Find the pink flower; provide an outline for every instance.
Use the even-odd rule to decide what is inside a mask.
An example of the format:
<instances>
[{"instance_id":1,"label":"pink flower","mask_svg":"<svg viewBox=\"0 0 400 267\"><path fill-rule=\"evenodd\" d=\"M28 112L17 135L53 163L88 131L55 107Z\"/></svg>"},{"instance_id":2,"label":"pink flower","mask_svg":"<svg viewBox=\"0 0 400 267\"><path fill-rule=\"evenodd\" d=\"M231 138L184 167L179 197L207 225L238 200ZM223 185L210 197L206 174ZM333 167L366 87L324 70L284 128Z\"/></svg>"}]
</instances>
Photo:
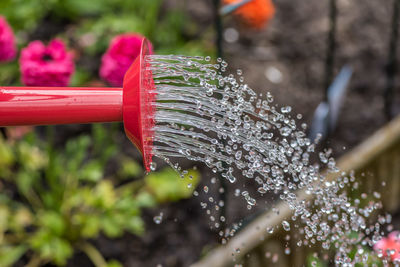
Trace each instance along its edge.
<instances>
[{"instance_id":1,"label":"pink flower","mask_svg":"<svg viewBox=\"0 0 400 267\"><path fill-rule=\"evenodd\" d=\"M15 40L15 37L11 28L7 22L4 17L0 16L0 62L3 61L7 61L11 60L15 58L17 52Z\"/></svg>"},{"instance_id":2,"label":"pink flower","mask_svg":"<svg viewBox=\"0 0 400 267\"><path fill-rule=\"evenodd\" d=\"M389 254L392 261L400 261L400 232L396 231L394 231L389 234L387 238L383 238L376 243L373 247L375 251L379 254L382 254L386 258Z\"/></svg>"},{"instance_id":3,"label":"pink flower","mask_svg":"<svg viewBox=\"0 0 400 267\"><path fill-rule=\"evenodd\" d=\"M136 58L139 55L141 47L141 42L144 37L138 34L124 34L117 36L112 40L108 49L104 55L103 54L100 70L100 77L107 82L113 86L122 86L125 73ZM150 52L152 52L152 47L150 47Z\"/></svg>"},{"instance_id":4,"label":"pink flower","mask_svg":"<svg viewBox=\"0 0 400 267\"><path fill-rule=\"evenodd\" d=\"M63 42L58 39L53 39L47 47L40 41L34 41L21 51L20 64L20 69L22 76L22 82L28 86L68 86L71 76L74 72L73 53L67 52Z\"/></svg>"},{"instance_id":5,"label":"pink flower","mask_svg":"<svg viewBox=\"0 0 400 267\"><path fill-rule=\"evenodd\" d=\"M20 140L21 139L27 134L33 131L33 126L16 126L14 127L8 127L6 128L7 136L8 138L11 142Z\"/></svg>"}]
</instances>

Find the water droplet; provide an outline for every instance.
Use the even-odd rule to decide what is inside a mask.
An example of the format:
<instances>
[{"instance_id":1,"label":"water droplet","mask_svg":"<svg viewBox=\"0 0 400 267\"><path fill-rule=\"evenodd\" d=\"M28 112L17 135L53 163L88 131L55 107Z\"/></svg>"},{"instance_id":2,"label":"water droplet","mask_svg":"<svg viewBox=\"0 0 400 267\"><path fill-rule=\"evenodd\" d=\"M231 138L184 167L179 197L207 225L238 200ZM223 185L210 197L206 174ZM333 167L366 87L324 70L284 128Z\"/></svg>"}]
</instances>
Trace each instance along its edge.
<instances>
[{"instance_id":1,"label":"water droplet","mask_svg":"<svg viewBox=\"0 0 400 267\"><path fill-rule=\"evenodd\" d=\"M163 219L163 214L161 211L161 213L153 218L153 221L157 224L161 224Z\"/></svg>"},{"instance_id":2,"label":"water droplet","mask_svg":"<svg viewBox=\"0 0 400 267\"><path fill-rule=\"evenodd\" d=\"M257 191L250 191L244 187L236 188L233 195L244 199L246 206L250 209L257 204L265 203L251 194L272 196L274 193L293 210L293 221L299 219L301 223L290 226L288 221L282 221L283 231L298 230L304 240L295 241L298 246L311 246L319 241L324 249L329 249L339 241L343 251L350 251L353 244L345 233L352 231L366 234L358 243L365 247L374 245L381 235L384 229L390 231L390 219L385 216L380 216L375 224L369 225L369 216L381 208L381 191L369 194L363 193L355 199L350 199L354 191L362 188L360 182L352 173L342 173L338 168L330 150L318 151L317 144L323 139L320 133L314 141L307 138L307 124L296 121L304 118L300 113L292 117L290 106L279 106L273 103L274 99L271 93L264 93L264 98L243 82L242 71L238 70L235 74L225 74L228 63L218 57L216 64L208 63L209 57L164 56L152 55L145 59L150 59L149 63L157 93L155 101L149 101L155 109L153 135L152 155L161 159L183 175L185 171L178 164L180 158L185 158L195 162L202 162L214 172L233 183L240 181L240 186L252 181L256 183ZM225 204L211 196L211 192L225 193L222 187L210 188L203 186L207 201L199 203L214 223L210 224L217 228L225 218L216 219L214 213ZM283 74L275 67L271 66L265 75L272 82L279 82L283 80ZM335 260L338 266L343 266L355 260L341 253ZM225 242L238 231L238 227L234 227L221 235ZM329 173L337 173L337 180L327 179L322 171L325 167ZM304 201L297 192L300 188L308 197ZM280 209L272 207L272 212L280 215ZM273 254L272 261L278 261L278 254ZM212 177L210 185L219 184ZM267 232L274 232L272 226ZM200 195L195 191L194 196Z\"/></svg>"},{"instance_id":3,"label":"water droplet","mask_svg":"<svg viewBox=\"0 0 400 267\"><path fill-rule=\"evenodd\" d=\"M284 220L283 222L282 220L282 225L284 230L286 231L290 231L290 226L289 222L288 222Z\"/></svg>"},{"instance_id":4,"label":"water droplet","mask_svg":"<svg viewBox=\"0 0 400 267\"><path fill-rule=\"evenodd\" d=\"M281 110L282 113L287 113L291 112L292 108L289 106L284 106L286 107L282 107Z\"/></svg>"},{"instance_id":5,"label":"water droplet","mask_svg":"<svg viewBox=\"0 0 400 267\"><path fill-rule=\"evenodd\" d=\"M266 69L265 74L266 78L273 83L277 84L282 82L283 80L283 76L279 69L278 69L275 67L271 66Z\"/></svg>"},{"instance_id":6,"label":"water droplet","mask_svg":"<svg viewBox=\"0 0 400 267\"><path fill-rule=\"evenodd\" d=\"M273 263L277 263L279 259L279 255L275 253L272 257L272 261Z\"/></svg>"},{"instance_id":7,"label":"water droplet","mask_svg":"<svg viewBox=\"0 0 400 267\"><path fill-rule=\"evenodd\" d=\"M240 160L242 155L242 151L240 150L236 152L235 156L236 160Z\"/></svg>"},{"instance_id":8,"label":"water droplet","mask_svg":"<svg viewBox=\"0 0 400 267\"><path fill-rule=\"evenodd\" d=\"M155 171L157 167L157 165L154 161L150 163L150 169L151 171Z\"/></svg>"}]
</instances>

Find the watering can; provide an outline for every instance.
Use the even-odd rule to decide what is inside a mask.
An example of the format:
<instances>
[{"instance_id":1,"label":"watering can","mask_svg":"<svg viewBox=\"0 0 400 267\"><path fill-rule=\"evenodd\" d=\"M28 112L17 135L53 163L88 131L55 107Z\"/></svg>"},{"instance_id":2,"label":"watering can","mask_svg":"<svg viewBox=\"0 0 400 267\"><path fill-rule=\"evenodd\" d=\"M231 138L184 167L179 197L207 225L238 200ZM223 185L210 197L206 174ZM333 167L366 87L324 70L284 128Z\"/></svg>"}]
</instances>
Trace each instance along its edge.
<instances>
[{"instance_id":1,"label":"watering can","mask_svg":"<svg viewBox=\"0 0 400 267\"><path fill-rule=\"evenodd\" d=\"M124 76L123 88L97 87L0 87L0 126L37 125L73 124L83 123L114 122L123 121L126 135L142 153L145 169L149 171L152 158L152 130L154 122L154 109L151 104L155 97L154 86L151 71L146 70L145 56L150 53L148 40L143 37L140 53Z\"/></svg>"}]
</instances>

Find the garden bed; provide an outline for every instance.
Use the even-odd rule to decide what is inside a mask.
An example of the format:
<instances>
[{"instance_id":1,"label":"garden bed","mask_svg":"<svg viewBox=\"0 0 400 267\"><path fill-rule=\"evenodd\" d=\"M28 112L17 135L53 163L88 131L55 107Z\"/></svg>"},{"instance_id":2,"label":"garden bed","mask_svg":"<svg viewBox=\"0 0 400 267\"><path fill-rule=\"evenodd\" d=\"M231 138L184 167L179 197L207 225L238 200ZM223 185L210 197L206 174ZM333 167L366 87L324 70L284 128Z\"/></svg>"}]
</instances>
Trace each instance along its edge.
<instances>
[{"instance_id":1,"label":"garden bed","mask_svg":"<svg viewBox=\"0 0 400 267\"><path fill-rule=\"evenodd\" d=\"M231 17L224 20L225 28L233 27L239 30L239 41L232 43L224 42L225 57L232 69L239 68L243 70L245 81L258 92L271 91L278 105L291 105L294 112L303 114L303 121L310 123L315 109L323 97L323 83L327 33L329 27L327 3L317 0L276 0L276 16L265 30L259 32L245 28ZM386 81L384 77L388 43L392 1L339 0L337 4L339 8L335 73L345 64L350 64L355 71L339 119L337 127L326 144L334 149L334 155L338 157L354 147L369 136L386 122L383 110L383 89ZM145 210L143 215L147 230L142 237L129 234L117 239L110 239L103 236L92 241L107 259L117 259L125 266L157 266L170 267L188 266L196 261L207 251L218 244L218 232L210 228L209 218L198 202L209 197L201 193L199 197L163 205L157 208ZM182 33L177 31L176 35L188 43L194 43L203 48L199 53L212 53L214 44L212 0L188 1L183 4L173 0L167 0L163 5L160 17L165 17L172 9L182 8L185 14L193 19L192 24ZM77 32L73 24L77 21L63 19L57 20L50 16L42 19L37 28L24 38L31 40L39 39L48 40L67 29L67 36L76 47L80 46L79 41L72 35ZM242 198L234 197L233 192L236 186L228 186L229 191L227 213L228 225L257 212L262 212L270 206L260 206L248 212ZM79 55L78 65L85 70L78 78L88 84L100 84L98 79L87 80L87 75L97 76L100 60L99 48L90 55ZM68 139L90 131L90 126L63 126L57 128L57 146L62 147ZM121 129L117 142L119 148L132 157L140 160L140 156L135 149L123 135ZM91 266L90 262L83 253L76 253L67 266ZM208 185L213 174L205 167L198 166L203 178L198 188ZM161 53L185 53L189 48L183 45L175 50L172 44L169 48L155 47ZM282 76L278 83L266 77L267 70L278 70ZM161 224L156 224L152 218L161 212L165 215ZM254 183L247 181L242 184L250 191L255 189ZM214 185L208 195L217 195L217 189ZM116 167L111 164L108 171L112 173ZM394 100L396 107L399 101L397 94ZM104 48L103 40L98 40L101 48ZM44 133L44 128L38 128L38 132ZM154 36L163 33L154 31ZM191 167L192 163L182 163ZM271 202L271 198L264 201Z\"/></svg>"}]
</instances>

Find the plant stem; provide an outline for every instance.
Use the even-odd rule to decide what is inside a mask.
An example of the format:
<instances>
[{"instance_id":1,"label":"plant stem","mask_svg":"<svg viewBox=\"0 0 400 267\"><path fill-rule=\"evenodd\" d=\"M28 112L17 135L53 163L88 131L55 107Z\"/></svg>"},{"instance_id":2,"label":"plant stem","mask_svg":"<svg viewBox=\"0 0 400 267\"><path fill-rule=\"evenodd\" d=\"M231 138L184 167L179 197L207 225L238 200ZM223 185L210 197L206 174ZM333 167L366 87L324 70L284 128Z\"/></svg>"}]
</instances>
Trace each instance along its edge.
<instances>
[{"instance_id":1,"label":"plant stem","mask_svg":"<svg viewBox=\"0 0 400 267\"><path fill-rule=\"evenodd\" d=\"M28 201L31 205L33 210L35 211L39 209L43 208L43 204L42 201L39 196L33 188L30 188L25 196Z\"/></svg>"},{"instance_id":2,"label":"plant stem","mask_svg":"<svg viewBox=\"0 0 400 267\"><path fill-rule=\"evenodd\" d=\"M115 190L117 193L118 194L122 193L123 191L129 188L134 192L136 192L145 185L145 183L144 179L139 179L141 180L135 180L128 183L122 185L116 188Z\"/></svg>"},{"instance_id":3,"label":"plant stem","mask_svg":"<svg viewBox=\"0 0 400 267\"><path fill-rule=\"evenodd\" d=\"M222 58L224 53L223 52L223 43L222 34L223 30L222 19L219 11L220 9L221 1L219 0L214 0L215 23L216 43L216 52L217 58ZM220 228L223 231L225 231L226 225L226 220L227 216L226 212L227 200L228 189L227 184L225 178L220 175L219 176L219 181L220 185L223 190L223 191L220 195L220 199L223 203L223 205L220 209L220 217L225 217L224 221L221 221ZM224 236L222 236L223 240Z\"/></svg>"},{"instance_id":4,"label":"plant stem","mask_svg":"<svg viewBox=\"0 0 400 267\"><path fill-rule=\"evenodd\" d=\"M325 66L325 70L324 93L324 101L328 102L328 89L331 83L333 78L334 66L334 62L336 43L337 8L336 0L329 0L329 10L330 24L330 28L328 37L327 42L327 52Z\"/></svg>"},{"instance_id":5,"label":"plant stem","mask_svg":"<svg viewBox=\"0 0 400 267\"><path fill-rule=\"evenodd\" d=\"M14 234L6 233L8 234L1 233L1 236L0 241L3 242L5 241L6 243L11 244L21 245L22 241L22 240L26 240L27 236L25 233L18 234Z\"/></svg>"},{"instance_id":6,"label":"plant stem","mask_svg":"<svg viewBox=\"0 0 400 267\"><path fill-rule=\"evenodd\" d=\"M392 20L391 33L389 43L389 49L388 62L386 68L386 80L387 78L386 85L384 91L384 113L388 121L393 117L392 111L393 99L393 90L395 83L395 75L397 70L396 65L397 52L398 34L399 21L400 5L400 0L393 0L393 11Z\"/></svg>"},{"instance_id":7,"label":"plant stem","mask_svg":"<svg viewBox=\"0 0 400 267\"><path fill-rule=\"evenodd\" d=\"M39 256L35 254L30 260L27 265L24 266L27 267L37 267L41 265L42 261L40 257L41 256Z\"/></svg>"},{"instance_id":8,"label":"plant stem","mask_svg":"<svg viewBox=\"0 0 400 267\"><path fill-rule=\"evenodd\" d=\"M219 0L215 0L213 1L214 5L215 27L216 37L216 55L217 57L222 58L224 53L223 52L223 40L222 35L223 30L222 19L219 12L221 1Z\"/></svg>"},{"instance_id":9,"label":"plant stem","mask_svg":"<svg viewBox=\"0 0 400 267\"><path fill-rule=\"evenodd\" d=\"M7 136L6 133L6 128L4 127L0 127L0 137L6 137Z\"/></svg>"},{"instance_id":10,"label":"plant stem","mask_svg":"<svg viewBox=\"0 0 400 267\"><path fill-rule=\"evenodd\" d=\"M96 267L105 267L107 266L107 262L106 261L101 254L94 246L87 242L83 242L79 247L89 258Z\"/></svg>"},{"instance_id":11,"label":"plant stem","mask_svg":"<svg viewBox=\"0 0 400 267\"><path fill-rule=\"evenodd\" d=\"M48 157L49 162L45 172L46 179L50 186L53 186L54 174L55 163L54 160L54 152L55 154L54 148L54 144L55 130L53 125L48 125L50 126L46 126L46 136L47 142L46 146Z\"/></svg>"}]
</instances>

